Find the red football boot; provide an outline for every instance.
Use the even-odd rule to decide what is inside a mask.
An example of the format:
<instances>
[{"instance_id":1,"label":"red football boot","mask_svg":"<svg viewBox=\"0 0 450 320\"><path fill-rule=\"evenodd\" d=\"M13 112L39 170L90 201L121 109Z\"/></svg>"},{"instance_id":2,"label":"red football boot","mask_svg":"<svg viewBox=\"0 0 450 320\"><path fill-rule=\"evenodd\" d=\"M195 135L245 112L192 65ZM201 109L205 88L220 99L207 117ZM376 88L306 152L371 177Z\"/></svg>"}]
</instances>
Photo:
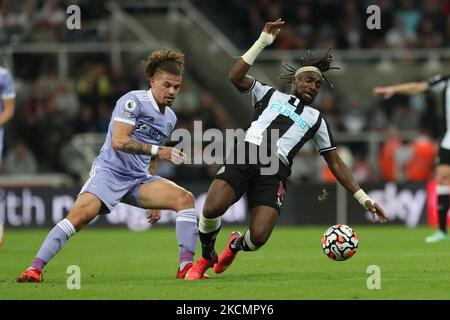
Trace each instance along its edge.
<instances>
[{"instance_id":1,"label":"red football boot","mask_svg":"<svg viewBox=\"0 0 450 320\"><path fill-rule=\"evenodd\" d=\"M187 280L196 280L205 279L205 271L209 268L213 266L218 260L218 258L216 254L212 259L209 260L202 257L199 259L197 261L188 271L184 279Z\"/></svg>"},{"instance_id":2,"label":"red football boot","mask_svg":"<svg viewBox=\"0 0 450 320\"><path fill-rule=\"evenodd\" d=\"M42 271L36 268L32 268L30 267L25 271L17 278L17 282L41 282L43 281L42 276Z\"/></svg>"},{"instance_id":3,"label":"red football boot","mask_svg":"<svg viewBox=\"0 0 450 320\"><path fill-rule=\"evenodd\" d=\"M193 263L188 263L181 271L179 268L176 274L176 278L179 279L184 279L188 271L193 267ZM204 274L203 277L203 279L210 279L210 277L206 274Z\"/></svg>"},{"instance_id":4,"label":"red football boot","mask_svg":"<svg viewBox=\"0 0 450 320\"><path fill-rule=\"evenodd\" d=\"M214 264L213 269L216 274L219 274L224 272L232 263L236 257L237 253L238 252L233 252L230 248L230 244L237 238L241 237L241 233L237 231L233 231L229 238L226 246L224 250L220 255L216 264Z\"/></svg>"}]
</instances>

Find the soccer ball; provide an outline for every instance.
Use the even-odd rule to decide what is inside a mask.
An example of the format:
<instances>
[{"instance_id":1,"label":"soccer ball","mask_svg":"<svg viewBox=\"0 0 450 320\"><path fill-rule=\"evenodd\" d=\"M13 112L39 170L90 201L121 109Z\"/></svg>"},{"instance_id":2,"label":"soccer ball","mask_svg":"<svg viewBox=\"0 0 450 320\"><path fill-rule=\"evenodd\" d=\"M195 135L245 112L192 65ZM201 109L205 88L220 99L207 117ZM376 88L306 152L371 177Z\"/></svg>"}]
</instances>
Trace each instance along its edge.
<instances>
[{"instance_id":1,"label":"soccer ball","mask_svg":"<svg viewBox=\"0 0 450 320\"><path fill-rule=\"evenodd\" d=\"M343 224L337 224L330 227L324 234L322 238L322 247L323 251L330 259L338 261L342 261L346 260L350 258L356 253L358 246L359 241L357 236L354 230L348 226Z\"/></svg>"}]
</instances>

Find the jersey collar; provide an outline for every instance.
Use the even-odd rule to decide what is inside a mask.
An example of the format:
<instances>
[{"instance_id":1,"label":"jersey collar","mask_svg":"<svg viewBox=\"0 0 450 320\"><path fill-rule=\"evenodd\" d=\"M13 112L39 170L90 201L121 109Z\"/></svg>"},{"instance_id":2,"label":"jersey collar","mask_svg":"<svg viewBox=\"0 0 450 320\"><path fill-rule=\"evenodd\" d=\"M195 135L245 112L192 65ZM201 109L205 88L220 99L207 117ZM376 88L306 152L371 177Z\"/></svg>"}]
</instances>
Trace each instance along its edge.
<instances>
[{"instance_id":1,"label":"jersey collar","mask_svg":"<svg viewBox=\"0 0 450 320\"><path fill-rule=\"evenodd\" d=\"M157 112L164 114L166 112L162 113L161 110L159 108L157 103L153 95L151 88L147 91L147 92L150 98L150 101L152 105ZM163 110L165 111L165 109Z\"/></svg>"}]
</instances>

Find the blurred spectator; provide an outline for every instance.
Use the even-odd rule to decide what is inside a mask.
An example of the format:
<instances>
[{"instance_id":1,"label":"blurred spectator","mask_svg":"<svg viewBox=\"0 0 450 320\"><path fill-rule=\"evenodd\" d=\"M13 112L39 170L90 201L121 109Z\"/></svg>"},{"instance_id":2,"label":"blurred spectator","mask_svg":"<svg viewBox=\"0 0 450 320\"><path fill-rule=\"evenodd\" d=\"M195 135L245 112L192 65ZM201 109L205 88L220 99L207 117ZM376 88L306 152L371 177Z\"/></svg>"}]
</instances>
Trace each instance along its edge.
<instances>
[{"instance_id":1,"label":"blurred spectator","mask_svg":"<svg viewBox=\"0 0 450 320\"><path fill-rule=\"evenodd\" d=\"M417 43L418 47L427 48L438 48L442 46L443 39L443 35L437 31L435 23L431 18L425 18L420 22L418 30L418 41Z\"/></svg>"},{"instance_id":2,"label":"blurred spectator","mask_svg":"<svg viewBox=\"0 0 450 320\"><path fill-rule=\"evenodd\" d=\"M344 112L343 119L343 124L346 130L352 133L359 133L365 128L366 124L366 114L361 105L360 100L354 97L350 97L348 107L349 109Z\"/></svg>"},{"instance_id":3,"label":"blurred spectator","mask_svg":"<svg viewBox=\"0 0 450 320\"><path fill-rule=\"evenodd\" d=\"M401 183L406 181L407 179L407 173L406 171L408 163L412 160L411 155L412 155L411 150L411 146L408 142L404 141L402 141L402 142L396 150L395 154L394 155L394 160L396 176L396 181Z\"/></svg>"},{"instance_id":4,"label":"blurred spectator","mask_svg":"<svg viewBox=\"0 0 450 320\"><path fill-rule=\"evenodd\" d=\"M310 48L314 47L315 29L313 24L313 20L312 7L309 5L304 4L300 4L295 7L296 34L298 34L300 38L300 42L302 46L298 48Z\"/></svg>"},{"instance_id":5,"label":"blurred spectator","mask_svg":"<svg viewBox=\"0 0 450 320\"><path fill-rule=\"evenodd\" d=\"M59 110L67 115L67 117L73 119L77 113L79 108L79 103L78 98L75 92L68 82L62 79L58 83L56 87L55 94L55 101L57 106Z\"/></svg>"},{"instance_id":6,"label":"blurred spectator","mask_svg":"<svg viewBox=\"0 0 450 320\"><path fill-rule=\"evenodd\" d=\"M395 18L393 27L387 32L386 37L386 42L389 47L398 49L415 47L414 46L417 40L417 36L415 32L411 32L406 29L404 23L400 18Z\"/></svg>"},{"instance_id":7,"label":"blurred spectator","mask_svg":"<svg viewBox=\"0 0 450 320\"><path fill-rule=\"evenodd\" d=\"M381 131L385 130L388 124L388 118L386 113L382 106L379 103L369 110L367 118L368 129L372 131Z\"/></svg>"},{"instance_id":8,"label":"blurred spectator","mask_svg":"<svg viewBox=\"0 0 450 320\"><path fill-rule=\"evenodd\" d=\"M311 142L304 145L297 154L294 162L293 160L291 178L293 182L297 184L308 183L313 183L318 180L317 173L320 169L320 161L318 161L318 154Z\"/></svg>"},{"instance_id":9,"label":"blurred spectator","mask_svg":"<svg viewBox=\"0 0 450 320\"><path fill-rule=\"evenodd\" d=\"M283 26L283 31L277 37L275 44L276 48L280 50L290 50L302 48L308 48L309 43L306 39L299 36L296 29L294 25L290 24L286 24L288 25Z\"/></svg>"},{"instance_id":10,"label":"blurred spectator","mask_svg":"<svg viewBox=\"0 0 450 320\"><path fill-rule=\"evenodd\" d=\"M84 71L81 76L78 80L76 87L77 92L79 95L82 102L92 106L96 106L101 100L105 101L111 102L112 88L110 79L107 73L107 67L104 63L100 62L87 62L84 67Z\"/></svg>"},{"instance_id":11,"label":"blurred spectator","mask_svg":"<svg viewBox=\"0 0 450 320\"><path fill-rule=\"evenodd\" d=\"M203 130L215 128L223 131L227 128L228 122L227 115L224 108L214 97L210 92L204 91L200 93L200 107L195 117L195 120L201 120L203 124Z\"/></svg>"},{"instance_id":12,"label":"blurred spectator","mask_svg":"<svg viewBox=\"0 0 450 320\"><path fill-rule=\"evenodd\" d=\"M435 143L431 138L428 130L421 130L420 134L411 142L411 156L408 163L406 167L406 175L408 180L416 182L421 181L426 181L432 178L435 163L435 159L437 152L437 147Z\"/></svg>"},{"instance_id":13,"label":"blurred spectator","mask_svg":"<svg viewBox=\"0 0 450 320\"><path fill-rule=\"evenodd\" d=\"M445 17L445 10L444 13L442 9L446 10L445 9L445 1L439 0L426 0L428 1L423 1L423 6L422 10L424 19L428 19L432 21L435 25L436 29L436 31L445 29L445 25L446 21Z\"/></svg>"},{"instance_id":14,"label":"blurred spectator","mask_svg":"<svg viewBox=\"0 0 450 320\"><path fill-rule=\"evenodd\" d=\"M7 153L5 163L5 173L10 174L32 174L37 173L38 165L35 157L24 141L18 141L11 150Z\"/></svg>"},{"instance_id":15,"label":"blurred spectator","mask_svg":"<svg viewBox=\"0 0 450 320\"><path fill-rule=\"evenodd\" d=\"M368 162L367 161L367 155L362 151L358 151L354 153L354 163L351 169L353 175L356 181L361 184L363 183L367 183L371 182L372 176L372 174L370 166Z\"/></svg>"},{"instance_id":16,"label":"blurred spectator","mask_svg":"<svg viewBox=\"0 0 450 320\"><path fill-rule=\"evenodd\" d=\"M380 169L380 173L384 181L397 181L397 166L395 156L397 150L401 147L402 143L397 130L395 127L392 126L387 128L386 132L386 140L383 144L381 148L379 162Z\"/></svg>"},{"instance_id":17,"label":"blurred spectator","mask_svg":"<svg viewBox=\"0 0 450 320\"><path fill-rule=\"evenodd\" d=\"M44 82L38 82L33 85L32 89L32 93L29 98L26 105L24 115L23 113L24 121L26 126L31 128L35 126L37 119L39 114L45 111L46 106L46 102L50 94L48 89Z\"/></svg>"},{"instance_id":18,"label":"blurred spectator","mask_svg":"<svg viewBox=\"0 0 450 320\"><path fill-rule=\"evenodd\" d=\"M61 4L59 0L48 0L44 2L44 4L38 14L38 18L34 25L33 37L40 41L56 41L61 39L62 34L65 29L66 17L66 13Z\"/></svg>"},{"instance_id":19,"label":"blurred spectator","mask_svg":"<svg viewBox=\"0 0 450 320\"><path fill-rule=\"evenodd\" d=\"M109 83L110 81L111 93L111 98L110 102L112 103L120 98L124 94L129 91L133 88L139 88L139 80L132 74L134 73L127 72L123 66L116 66L111 69Z\"/></svg>"},{"instance_id":20,"label":"blurred spectator","mask_svg":"<svg viewBox=\"0 0 450 320\"><path fill-rule=\"evenodd\" d=\"M422 13L421 13L420 9L415 6L414 0L400 0L400 7L396 13L396 17L402 21L405 28L406 33L411 34L415 34L420 21L422 17Z\"/></svg>"},{"instance_id":21,"label":"blurred spectator","mask_svg":"<svg viewBox=\"0 0 450 320\"><path fill-rule=\"evenodd\" d=\"M32 10L31 6L33 1L28 0L20 1L2 0L0 6L0 43L16 43L21 41L24 36L25 32L30 29L32 20L30 16Z\"/></svg>"},{"instance_id":22,"label":"blurred spectator","mask_svg":"<svg viewBox=\"0 0 450 320\"><path fill-rule=\"evenodd\" d=\"M395 106L390 123L394 126L400 131L416 131L419 124L419 112L411 108L408 100L404 100L399 104Z\"/></svg>"},{"instance_id":23,"label":"blurred spectator","mask_svg":"<svg viewBox=\"0 0 450 320\"><path fill-rule=\"evenodd\" d=\"M347 166L351 171L352 166L353 168L354 162L354 158L350 149L347 147L343 145L338 145L337 151L342 160ZM322 161L322 168L320 176L321 183L322 182L327 184L336 183L336 179L331 171L325 161Z\"/></svg>"},{"instance_id":24,"label":"blurred spectator","mask_svg":"<svg viewBox=\"0 0 450 320\"><path fill-rule=\"evenodd\" d=\"M72 133L72 129L67 125L69 121L67 116L57 108L54 97L50 97L46 100L45 107L45 112L39 114L36 124L37 133L39 138L38 146L39 144L39 159L42 159L45 164L46 168L56 171L61 170L61 167L58 158L59 150L65 141L66 142Z\"/></svg>"},{"instance_id":25,"label":"blurred spectator","mask_svg":"<svg viewBox=\"0 0 450 320\"><path fill-rule=\"evenodd\" d=\"M98 107L98 119L96 127L97 131L98 132L102 133L106 133L108 132L109 124L111 120L112 113L112 109L109 105L109 104L105 102L101 102Z\"/></svg>"},{"instance_id":26,"label":"blurred spectator","mask_svg":"<svg viewBox=\"0 0 450 320\"><path fill-rule=\"evenodd\" d=\"M81 133L96 132L97 130L97 125L94 112L93 109L85 104L81 104L79 110L78 114L76 117L72 126L74 133Z\"/></svg>"},{"instance_id":27,"label":"blurred spectator","mask_svg":"<svg viewBox=\"0 0 450 320\"><path fill-rule=\"evenodd\" d=\"M320 99L317 105L323 115L327 121L332 131L333 132L340 131L344 131L345 128L342 122L342 118L337 106L337 99L336 95L330 94L332 93L328 91L328 92L321 95ZM325 90L322 92L326 92Z\"/></svg>"}]
</instances>

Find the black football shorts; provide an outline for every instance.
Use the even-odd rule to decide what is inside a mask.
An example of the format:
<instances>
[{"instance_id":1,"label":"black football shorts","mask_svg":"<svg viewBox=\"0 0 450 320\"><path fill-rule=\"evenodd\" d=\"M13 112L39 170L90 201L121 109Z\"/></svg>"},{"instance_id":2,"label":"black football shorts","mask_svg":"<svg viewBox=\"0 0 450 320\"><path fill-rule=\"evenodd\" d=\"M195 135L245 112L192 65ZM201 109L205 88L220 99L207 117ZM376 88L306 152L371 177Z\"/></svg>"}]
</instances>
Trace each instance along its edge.
<instances>
[{"instance_id":1,"label":"black football shorts","mask_svg":"<svg viewBox=\"0 0 450 320\"><path fill-rule=\"evenodd\" d=\"M279 175L261 175L260 168L258 165L242 164L225 164L218 172L215 178L223 180L227 182L231 186L235 193L236 197L236 201L242 197L247 192L248 203L249 209L262 205L268 206L274 208L280 212L284 198L286 194L286 184Z\"/></svg>"}]
</instances>

